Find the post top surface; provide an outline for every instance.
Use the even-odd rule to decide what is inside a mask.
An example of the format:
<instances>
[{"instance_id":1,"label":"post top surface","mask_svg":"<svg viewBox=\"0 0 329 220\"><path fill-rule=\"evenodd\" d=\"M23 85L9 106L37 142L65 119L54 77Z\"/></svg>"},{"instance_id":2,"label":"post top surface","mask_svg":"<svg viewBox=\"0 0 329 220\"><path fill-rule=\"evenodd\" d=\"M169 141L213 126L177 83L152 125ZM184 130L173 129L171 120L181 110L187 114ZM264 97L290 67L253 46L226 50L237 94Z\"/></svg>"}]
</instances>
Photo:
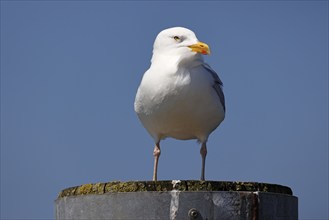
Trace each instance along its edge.
<instances>
[{"instance_id":1,"label":"post top surface","mask_svg":"<svg viewBox=\"0 0 329 220\"><path fill-rule=\"evenodd\" d=\"M74 196L93 194L101 194L119 192L144 192L148 191L163 192L174 190L193 192L200 191L235 191L264 192L285 194L289 195L293 195L292 191L289 187L275 184L252 182L221 181L208 181L186 180L167 180L163 181L131 181L125 182L115 181L104 183L85 184L83 185L67 188L61 191L58 196L58 199L65 197Z\"/></svg>"}]
</instances>

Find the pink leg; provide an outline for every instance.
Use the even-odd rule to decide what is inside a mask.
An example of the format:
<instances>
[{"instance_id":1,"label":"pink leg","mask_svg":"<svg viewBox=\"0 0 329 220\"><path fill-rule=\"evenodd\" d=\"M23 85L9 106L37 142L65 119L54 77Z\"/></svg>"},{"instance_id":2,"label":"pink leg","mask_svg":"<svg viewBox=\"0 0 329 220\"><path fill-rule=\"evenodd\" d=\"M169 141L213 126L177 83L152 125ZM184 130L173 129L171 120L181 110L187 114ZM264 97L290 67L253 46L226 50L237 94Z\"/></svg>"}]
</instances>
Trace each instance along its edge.
<instances>
[{"instance_id":1,"label":"pink leg","mask_svg":"<svg viewBox=\"0 0 329 220\"><path fill-rule=\"evenodd\" d=\"M153 177L153 181L157 181L157 173L158 163L159 157L161 153L160 146L159 142L157 143L155 144L157 145L155 145L153 153L154 157L154 166Z\"/></svg>"},{"instance_id":2,"label":"pink leg","mask_svg":"<svg viewBox=\"0 0 329 220\"><path fill-rule=\"evenodd\" d=\"M206 143L202 143L201 150L200 148L200 152L202 159L202 165L201 176L200 180L203 181L205 180L205 163L207 152L207 150Z\"/></svg>"}]
</instances>

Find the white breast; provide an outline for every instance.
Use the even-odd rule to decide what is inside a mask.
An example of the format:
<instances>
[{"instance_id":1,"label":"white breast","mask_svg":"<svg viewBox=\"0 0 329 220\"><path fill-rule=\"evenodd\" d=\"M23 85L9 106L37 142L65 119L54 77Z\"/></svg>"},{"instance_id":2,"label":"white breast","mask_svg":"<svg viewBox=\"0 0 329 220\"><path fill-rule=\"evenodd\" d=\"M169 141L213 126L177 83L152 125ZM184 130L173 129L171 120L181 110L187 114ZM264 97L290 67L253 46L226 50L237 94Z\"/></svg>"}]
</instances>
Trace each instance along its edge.
<instances>
[{"instance_id":1,"label":"white breast","mask_svg":"<svg viewBox=\"0 0 329 220\"><path fill-rule=\"evenodd\" d=\"M155 71L151 69L145 73L142 81L137 93L135 103L135 110L144 126L156 141L166 137L170 137L178 139L197 139L200 141L206 141L209 135L224 119L224 110L216 93L212 86L213 80L210 75L200 71L199 66L192 69L188 69L182 68L178 70L174 70L170 73L159 70Z\"/></svg>"}]
</instances>

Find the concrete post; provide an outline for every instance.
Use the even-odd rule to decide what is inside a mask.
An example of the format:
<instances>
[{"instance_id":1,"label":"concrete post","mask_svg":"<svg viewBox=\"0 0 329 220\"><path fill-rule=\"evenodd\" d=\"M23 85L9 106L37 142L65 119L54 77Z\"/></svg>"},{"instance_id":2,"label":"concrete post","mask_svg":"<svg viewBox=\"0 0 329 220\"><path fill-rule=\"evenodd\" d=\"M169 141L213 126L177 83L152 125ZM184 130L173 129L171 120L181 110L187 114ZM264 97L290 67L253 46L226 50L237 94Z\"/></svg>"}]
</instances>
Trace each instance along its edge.
<instances>
[{"instance_id":1,"label":"concrete post","mask_svg":"<svg viewBox=\"0 0 329 220\"><path fill-rule=\"evenodd\" d=\"M292 195L292 190L288 187L272 184L249 182L193 181L177 181L144 181L116 182L89 184L68 188L61 191L55 203L56 209L56 219L129 219L163 219L178 220L182 219L209 220L213 219L228 220L298 220L298 198Z\"/></svg>"}]
</instances>

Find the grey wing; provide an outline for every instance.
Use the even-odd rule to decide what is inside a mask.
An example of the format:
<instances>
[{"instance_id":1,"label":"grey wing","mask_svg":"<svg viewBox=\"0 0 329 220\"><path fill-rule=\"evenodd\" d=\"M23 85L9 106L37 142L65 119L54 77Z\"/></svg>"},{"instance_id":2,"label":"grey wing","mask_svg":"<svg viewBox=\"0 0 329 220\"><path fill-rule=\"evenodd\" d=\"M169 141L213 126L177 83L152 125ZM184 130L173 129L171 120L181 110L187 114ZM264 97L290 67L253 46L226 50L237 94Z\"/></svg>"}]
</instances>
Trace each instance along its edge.
<instances>
[{"instance_id":1,"label":"grey wing","mask_svg":"<svg viewBox=\"0 0 329 220\"><path fill-rule=\"evenodd\" d=\"M213 88L214 88L218 96L223 107L224 111L226 111L225 102L225 98L222 87L223 87L223 84L218 75L208 64L204 63L203 66L212 76L214 80Z\"/></svg>"}]
</instances>

